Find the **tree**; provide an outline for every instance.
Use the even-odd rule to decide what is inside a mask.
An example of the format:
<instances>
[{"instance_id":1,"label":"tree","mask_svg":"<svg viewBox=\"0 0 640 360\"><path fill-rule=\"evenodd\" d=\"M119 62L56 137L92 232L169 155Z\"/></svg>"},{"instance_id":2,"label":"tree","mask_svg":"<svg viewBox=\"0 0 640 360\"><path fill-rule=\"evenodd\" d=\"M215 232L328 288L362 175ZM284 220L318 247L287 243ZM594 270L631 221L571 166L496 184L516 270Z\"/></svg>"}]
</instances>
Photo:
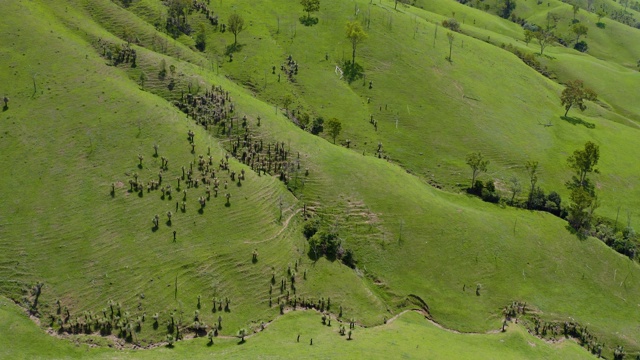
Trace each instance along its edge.
<instances>
[{"instance_id":1,"label":"tree","mask_svg":"<svg viewBox=\"0 0 640 360\"><path fill-rule=\"evenodd\" d=\"M234 13L229 17L228 22L228 27L230 31L234 34L234 47L238 46L237 45L237 35L244 30L244 19L239 15L235 13Z\"/></svg>"},{"instance_id":2,"label":"tree","mask_svg":"<svg viewBox=\"0 0 640 360\"><path fill-rule=\"evenodd\" d=\"M195 46L198 50L202 52L205 50L206 46L206 29L204 25L205 24L201 24L200 23L198 32L196 36L195 42Z\"/></svg>"},{"instance_id":3,"label":"tree","mask_svg":"<svg viewBox=\"0 0 640 360\"><path fill-rule=\"evenodd\" d=\"M320 0L301 0L301 5L302 5L305 12L307 12L307 19L308 19L312 18L311 17L310 13L319 11L320 7Z\"/></svg>"},{"instance_id":4,"label":"tree","mask_svg":"<svg viewBox=\"0 0 640 360\"><path fill-rule=\"evenodd\" d=\"M600 24L601 23L601 19L607 15L607 13L604 9L600 8L596 13L596 14L598 18L598 24Z\"/></svg>"},{"instance_id":5,"label":"tree","mask_svg":"<svg viewBox=\"0 0 640 360\"><path fill-rule=\"evenodd\" d=\"M579 5L577 2L572 5L573 17L573 21L574 23L577 22L576 16L580 9Z\"/></svg>"},{"instance_id":6,"label":"tree","mask_svg":"<svg viewBox=\"0 0 640 360\"><path fill-rule=\"evenodd\" d=\"M530 183L530 190L528 198L528 208L532 208L533 201L534 197L534 193L537 181L538 181L537 171L538 167L538 162L530 160L525 163L525 168L529 177Z\"/></svg>"},{"instance_id":7,"label":"tree","mask_svg":"<svg viewBox=\"0 0 640 360\"><path fill-rule=\"evenodd\" d=\"M242 338L241 339L241 343L243 343L245 342L245 338L247 334L247 330L243 328L238 331L238 337Z\"/></svg>"},{"instance_id":8,"label":"tree","mask_svg":"<svg viewBox=\"0 0 640 360\"><path fill-rule=\"evenodd\" d=\"M543 55L544 50L549 43L555 40L555 38L554 34L550 31L539 30L534 33L534 36L540 46L540 55Z\"/></svg>"},{"instance_id":9,"label":"tree","mask_svg":"<svg viewBox=\"0 0 640 360\"><path fill-rule=\"evenodd\" d=\"M340 133L342 129L342 125L340 121L336 118L332 118L327 121L326 125L328 132L328 133L333 139L334 145L336 141L336 138Z\"/></svg>"},{"instance_id":10,"label":"tree","mask_svg":"<svg viewBox=\"0 0 640 360\"><path fill-rule=\"evenodd\" d=\"M570 197L571 203L568 210L568 220L570 224L574 229L579 230L588 229L591 223L591 220L593 213L599 204L595 195L580 187L577 187L571 190Z\"/></svg>"},{"instance_id":11,"label":"tree","mask_svg":"<svg viewBox=\"0 0 640 360\"><path fill-rule=\"evenodd\" d=\"M147 77L146 73L142 72L141 73L139 77L139 81L142 88L144 88L145 83L147 79Z\"/></svg>"},{"instance_id":12,"label":"tree","mask_svg":"<svg viewBox=\"0 0 640 360\"><path fill-rule=\"evenodd\" d=\"M364 31L361 24L358 20L354 20L356 21L351 21L347 22L346 27L346 36L351 43L352 47L352 64L356 65L355 64L355 59L357 46L366 39L368 35Z\"/></svg>"},{"instance_id":13,"label":"tree","mask_svg":"<svg viewBox=\"0 0 640 360\"><path fill-rule=\"evenodd\" d=\"M395 0L394 9L395 10L397 10L397 7L398 3L407 4L409 3L409 0Z\"/></svg>"},{"instance_id":14,"label":"tree","mask_svg":"<svg viewBox=\"0 0 640 360\"><path fill-rule=\"evenodd\" d=\"M454 39L454 37L453 33L449 32L447 33L447 37L449 44L449 55L447 58L448 62L452 62L452 47Z\"/></svg>"},{"instance_id":15,"label":"tree","mask_svg":"<svg viewBox=\"0 0 640 360\"><path fill-rule=\"evenodd\" d=\"M573 81L569 81L566 86L561 95L561 103L563 107L564 105L566 111L564 115L566 117L570 109L575 105L582 111L586 110L585 100L592 101L597 101L597 94L593 90L589 88L585 88L583 82L580 80L575 80Z\"/></svg>"},{"instance_id":16,"label":"tree","mask_svg":"<svg viewBox=\"0 0 640 360\"><path fill-rule=\"evenodd\" d=\"M514 0L503 0L503 2L499 5L498 10L498 15L504 19L508 19L516 7L516 1Z\"/></svg>"},{"instance_id":17,"label":"tree","mask_svg":"<svg viewBox=\"0 0 640 360\"><path fill-rule=\"evenodd\" d=\"M575 171L575 176L573 178L573 184L585 189L589 187L587 176L590 172L599 173L598 169L595 168L599 159L599 146L589 140L585 145L583 150L575 150L573 154L567 160L570 168Z\"/></svg>"},{"instance_id":18,"label":"tree","mask_svg":"<svg viewBox=\"0 0 640 360\"><path fill-rule=\"evenodd\" d=\"M581 36L586 36L589 30L587 26L581 23L577 23L572 25L571 30L576 36L576 42L577 44Z\"/></svg>"},{"instance_id":19,"label":"tree","mask_svg":"<svg viewBox=\"0 0 640 360\"><path fill-rule=\"evenodd\" d=\"M477 177L480 173L487 171L487 166L490 162L488 160L484 160L480 151L476 153L472 153L468 155L466 160L466 164L470 166L472 170L472 175L471 188L473 188Z\"/></svg>"},{"instance_id":20,"label":"tree","mask_svg":"<svg viewBox=\"0 0 640 360\"><path fill-rule=\"evenodd\" d=\"M530 43L534 36L535 35L534 32L528 29L525 29L524 32L524 40L527 46L528 46L529 42Z\"/></svg>"},{"instance_id":21,"label":"tree","mask_svg":"<svg viewBox=\"0 0 640 360\"><path fill-rule=\"evenodd\" d=\"M522 187L517 177L513 176L509 181L509 190L510 190L512 194L510 202L513 205L515 197L521 192L522 188Z\"/></svg>"}]
</instances>

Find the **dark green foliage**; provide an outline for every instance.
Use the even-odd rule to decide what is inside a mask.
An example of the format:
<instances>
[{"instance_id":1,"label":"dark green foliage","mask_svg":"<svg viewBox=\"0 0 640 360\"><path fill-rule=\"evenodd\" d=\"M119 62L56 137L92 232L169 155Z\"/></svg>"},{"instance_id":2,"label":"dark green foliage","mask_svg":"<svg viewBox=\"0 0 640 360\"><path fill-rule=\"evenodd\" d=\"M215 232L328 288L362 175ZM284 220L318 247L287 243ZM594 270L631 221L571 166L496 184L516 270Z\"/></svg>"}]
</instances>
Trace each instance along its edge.
<instances>
[{"instance_id":1,"label":"dark green foliage","mask_svg":"<svg viewBox=\"0 0 640 360\"><path fill-rule=\"evenodd\" d=\"M357 63L353 63L347 60L347 61L343 63L343 75L347 82L351 83L356 80L363 78L364 70L361 65Z\"/></svg>"},{"instance_id":2,"label":"dark green foliage","mask_svg":"<svg viewBox=\"0 0 640 360\"><path fill-rule=\"evenodd\" d=\"M450 18L442 21L442 26L452 31L459 32L460 32L460 26L459 22L455 19L454 18Z\"/></svg>"},{"instance_id":3,"label":"dark green foliage","mask_svg":"<svg viewBox=\"0 0 640 360\"><path fill-rule=\"evenodd\" d=\"M323 117L316 117L312 122L309 128L309 130L312 134L317 135L324 131L324 121Z\"/></svg>"},{"instance_id":4,"label":"dark green foliage","mask_svg":"<svg viewBox=\"0 0 640 360\"><path fill-rule=\"evenodd\" d=\"M514 0L504 0L499 4L498 9L498 15L504 19L508 19L512 14L516 7L516 1Z\"/></svg>"},{"instance_id":5,"label":"dark green foliage","mask_svg":"<svg viewBox=\"0 0 640 360\"><path fill-rule=\"evenodd\" d=\"M352 268L355 268L356 262L353 251L343 248L341 239L339 238L337 233L323 228L317 229L316 227L316 231L312 236L308 237L309 247L308 255L312 260L317 260L324 256L330 261L341 260L346 265ZM305 231L307 230L307 223L304 230ZM308 235L306 231L304 236Z\"/></svg>"},{"instance_id":6,"label":"dark green foliage","mask_svg":"<svg viewBox=\"0 0 640 360\"><path fill-rule=\"evenodd\" d=\"M587 52L588 48L588 44L583 40L578 42L574 45L574 49L581 52Z\"/></svg>"},{"instance_id":7,"label":"dark green foliage","mask_svg":"<svg viewBox=\"0 0 640 360\"><path fill-rule=\"evenodd\" d=\"M318 230L319 225L317 221L313 221L311 220L306 222L303 228L303 233L305 237L306 237L308 241L311 237L315 235Z\"/></svg>"}]
</instances>

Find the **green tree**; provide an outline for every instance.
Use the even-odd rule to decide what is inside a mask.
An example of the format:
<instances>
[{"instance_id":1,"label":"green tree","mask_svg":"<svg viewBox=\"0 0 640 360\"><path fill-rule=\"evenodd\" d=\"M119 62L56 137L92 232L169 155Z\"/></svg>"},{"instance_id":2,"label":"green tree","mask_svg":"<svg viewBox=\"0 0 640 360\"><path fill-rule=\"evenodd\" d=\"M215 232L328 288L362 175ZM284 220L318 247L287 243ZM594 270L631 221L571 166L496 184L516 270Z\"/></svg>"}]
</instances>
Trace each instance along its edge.
<instances>
[{"instance_id":1,"label":"green tree","mask_svg":"<svg viewBox=\"0 0 640 360\"><path fill-rule=\"evenodd\" d=\"M588 191L580 187L577 187L572 189L570 196L571 203L568 210L568 220L570 225L577 230L587 230L590 226L594 211L599 205L599 203L596 196Z\"/></svg>"},{"instance_id":2,"label":"green tree","mask_svg":"<svg viewBox=\"0 0 640 360\"><path fill-rule=\"evenodd\" d=\"M564 116L566 117L570 109L575 105L582 111L586 110L585 100L592 101L597 101L597 94L593 90L589 88L585 88L583 82L580 80L575 80L573 81L569 81L566 86L561 95L561 103L565 108L565 112Z\"/></svg>"},{"instance_id":3,"label":"green tree","mask_svg":"<svg viewBox=\"0 0 640 360\"><path fill-rule=\"evenodd\" d=\"M355 64L356 51L358 44L362 43L366 39L368 35L364 31L361 24L358 20L354 20L356 21L351 21L347 22L346 27L346 36L349 40L351 44L352 48L352 64Z\"/></svg>"},{"instance_id":4,"label":"green tree","mask_svg":"<svg viewBox=\"0 0 640 360\"><path fill-rule=\"evenodd\" d=\"M581 36L586 36L589 30L587 26L581 23L577 23L572 25L571 30L576 36L576 43L578 42Z\"/></svg>"},{"instance_id":5,"label":"green tree","mask_svg":"<svg viewBox=\"0 0 640 360\"><path fill-rule=\"evenodd\" d=\"M205 50L206 46L206 29L203 23L199 24L199 28L195 41L195 46L198 50L202 52Z\"/></svg>"},{"instance_id":6,"label":"green tree","mask_svg":"<svg viewBox=\"0 0 640 360\"><path fill-rule=\"evenodd\" d=\"M539 30L534 33L534 36L540 46L540 55L543 55L544 50L549 44L555 40L555 36L554 36L553 32L549 31Z\"/></svg>"},{"instance_id":7,"label":"green tree","mask_svg":"<svg viewBox=\"0 0 640 360\"><path fill-rule=\"evenodd\" d=\"M466 160L466 164L470 166L472 170L472 174L471 189L474 185L477 177L480 173L487 171L487 167L489 163L489 160L484 160L481 151L476 153L472 153L468 155Z\"/></svg>"},{"instance_id":8,"label":"green tree","mask_svg":"<svg viewBox=\"0 0 640 360\"><path fill-rule=\"evenodd\" d=\"M530 185L530 190L528 198L528 208L532 208L533 200L537 181L538 181L537 171L538 169L538 162L530 160L525 163L525 168L529 177Z\"/></svg>"},{"instance_id":9,"label":"green tree","mask_svg":"<svg viewBox=\"0 0 640 360\"><path fill-rule=\"evenodd\" d=\"M336 118L332 118L327 121L325 125L327 129L328 133L333 139L334 145L336 141L336 138L340 133L342 129L342 125L340 121Z\"/></svg>"},{"instance_id":10,"label":"green tree","mask_svg":"<svg viewBox=\"0 0 640 360\"><path fill-rule=\"evenodd\" d=\"M598 24L600 24L603 17L604 17L608 14L607 13L604 9L600 8L596 13L596 14L598 18Z\"/></svg>"},{"instance_id":11,"label":"green tree","mask_svg":"<svg viewBox=\"0 0 640 360\"><path fill-rule=\"evenodd\" d=\"M234 13L232 14L231 14L228 20L228 26L229 30L233 33L234 37L234 47L238 46L237 45L237 35L244 30L244 19L239 15L235 13Z\"/></svg>"},{"instance_id":12,"label":"green tree","mask_svg":"<svg viewBox=\"0 0 640 360\"><path fill-rule=\"evenodd\" d=\"M498 7L498 15L504 19L508 19L515 9L516 7L516 1L514 0L503 0Z\"/></svg>"},{"instance_id":13,"label":"green tree","mask_svg":"<svg viewBox=\"0 0 640 360\"><path fill-rule=\"evenodd\" d=\"M595 168L599 160L600 153L598 145L590 141L588 141L585 145L583 150L577 150L567 159L569 167L576 172L572 180L573 180L569 187L580 187L586 189L590 188L587 177L588 173L599 173L599 170Z\"/></svg>"},{"instance_id":14,"label":"green tree","mask_svg":"<svg viewBox=\"0 0 640 360\"><path fill-rule=\"evenodd\" d=\"M307 19L311 19L311 13L314 12L318 12L320 8L320 0L301 0L301 5L302 5L305 12L307 12Z\"/></svg>"},{"instance_id":15,"label":"green tree","mask_svg":"<svg viewBox=\"0 0 640 360\"><path fill-rule=\"evenodd\" d=\"M452 62L452 47L454 39L454 35L452 32L448 32L447 35L446 34L449 44L449 55L446 59L450 62Z\"/></svg>"},{"instance_id":16,"label":"green tree","mask_svg":"<svg viewBox=\"0 0 640 360\"><path fill-rule=\"evenodd\" d=\"M573 22L575 23L577 21L576 16L580 9L579 5L577 2L572 5L573 17Z\"/></svg>"},{"instance_id":17,"label":"green tree","mask_svg":"<svg viewBox=\"0 0 640 360\"><path fill-rule=\"evenodd\" d=\"M139 81L142 88L144 88L145 83L147 79L147 77L146 73L142 72L141 73L139 77Z\"/></svg>"},{"instance_id":18,"label":"green tree","mask_svg":"<svg viewBox=\"0 0 640 360\"><path fill-rule=\"evenodd\" d=\"M529 42L530 43L534 36L534 32L530 30L526 29L524 31L524 40L527 46L528 46Z\"/></svg>"}]
</instances>

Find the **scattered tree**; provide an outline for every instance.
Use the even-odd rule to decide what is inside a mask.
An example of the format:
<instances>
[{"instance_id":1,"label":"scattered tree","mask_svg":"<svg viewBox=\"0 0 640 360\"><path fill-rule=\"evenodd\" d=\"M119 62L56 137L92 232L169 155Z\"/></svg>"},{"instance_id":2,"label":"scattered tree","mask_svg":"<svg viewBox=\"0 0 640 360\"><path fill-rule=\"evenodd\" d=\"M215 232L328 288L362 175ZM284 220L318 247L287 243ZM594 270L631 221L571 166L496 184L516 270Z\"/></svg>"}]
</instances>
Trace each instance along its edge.
<instances>
[{"instance_id":1,"label":"scattered tree","mask_svg":"<svg viewBox=\"0 0 640 360\"><path fill-rule=\"evenodd\" d=\"M489 160L484 160L481 151L476 153L472 153L468 155L466 160L466 164L470 166L472 170L472 179L470 188L473 188L476 181L477 176L481 173L487 171L487 167L489 163Z\"/></svg>"},{"instance_id":2,"label":"scattered tree","mask_svg":"<svg viewBox=\"0 0 640 360\"><path fill-rule=\"evenodd\" d=\"M306 17L309 21L311 18L311 13L314 12L318 12L320 8L320 0L301 0L301 5L303 6L303 10L307 13L307 17Z\"/></svg>"},{"instance_id":3,"label":"scattered tree","mask_svg":"<svg viewBox=\"0 0 640 360\"><path fill-rule=\"evenodd\" d=\"M503 0L498 6L498 15L504 19L508 19L516 8L516 1L514 0Z\"/></svg>"},{"instance_id":4,"label":"scattered tree","mask_svg":"<svg viewBox=\"0 0 640 360\"><path fill-rule=\"evenodd\" d=\"M524 32L524 40L527 46L529 46L528 45L534 37L535 33L532 31L528 29L525 29Z\"/></svg>"},{"instance_id":5,"label":"scattered tree","mask_svg":"<svg viewBox=\"0 0 640 360\"><path fill-rule=\"evenodd\" d=\"M447 34L447 38L449 43L449 55L446 59L450 62L452 62L452 47L454 39L454 36L452 32L448 32Z\"/></svg>"},{"instance_id":6,"label":"scattered tree","mask_svg":"<svg viewBox=\"0 0 640 360\"><path fill-rule=\"evenodd\" d=\"M576 39L575 42L578 43L581 36L586 36L589 30L587 26L581 23L576 23L571 26L571 31L576 35Z\"/></svg>"},{"instance_id":7,"label":"scattered tree","mask_svg":"<svg viewBox=\"0 0 640 360\"><path fill-rule=\"evenodd\" d=\"M346 27L346 36L349 40L351 44L352 48L352 64L355 64L356 50L358 45L366 39L368 35L364 31L361 24L358 20L347 22Z\"/></svg>"},{"instance_id":8,"label":"scattered tree","mask_svg":"<svg viewBox=\"0 0 640 360\"><path fill-rule=\"evenodd\" d=\"M549 44L555 40L555 36L554 36L553 32L549 31L539 30L534 33L534 36L540 46L540 55L543 55L544 50Z\"/></svg>"},{"instance_id":9,"label":"scattered tree","mask_svg":"<svg viewBox=\"0 0 640 360\"><path fill-rule=\"evenodd\" d=\"M522 188L522 187L518 178L514 176L509 181L509 189L512 195L511 197L510 204L513 204L516 196L521 192Z\"/></svg>"},{"instance_id":10,"label":"scattered tree","mask_svg":"<svg viewBox=\"0 0 640 360\"><path fill-rule=\"evenodd\" d=\"M234 37L234 49L237 45L237 35L244 30L244 19L239 15L235 13L234 13L229 17L228 22L228 26L229 30L233 33Z\"/></svg>"},{"instance_id":11,"label":"scattered tree","mask_svg":"<svg viewBox=\"0 0 640 360\"><path fill-rule=\"evenodd\" d=\"M328 133L332 138L335 145L336 139L336 138L340 133L342 129L342 125L340 121L336 118L332 118L327 121L326 125Z\"/></svg>"},{"instance_id":12,"label":"scattered tree","mask_svg":"<svg viewBox=\"0 0 640 360\"><path fill-rule=\"evenodd\" d=\"M573 81L569 81L566 86L561 95L561 103L565 108L566 111L564 115L566 117L570 109L575 105L582 111L586 110L585 100L592 101L597 101L597 94L593 90L589 88L585 88L583 82L580 80L575 80Z\"/></svg>"},{"instance_id":13,"label":"scattered tree","mask_svg":"<svg viewBox=\"0 0 640 360\"><path fill-rule=\"evenodd\" d=\"M589 140L585 145L583 150L576 150L568 159L568 164L571 169L574 170L575 174L572 179L572 186L581 187L585 189L589 187L587 176L590 172L599 173L598 169L595 168L599 159L599 146Z\"/></svg>"},{"instance_id":14,"label":"scattered tree","mask_svg":"<svg viewBox=\"0 0 640 360\"><path fill-rule=\"evenodd\" d=\"M530 190L528 198L528 208L533 208L533 203L534 195L536 187L536 184L538 180L537 172L538 168L538 161L528 160L525 165L525 168L529 177L530 185Z\"/></svg>"}]
</instances>

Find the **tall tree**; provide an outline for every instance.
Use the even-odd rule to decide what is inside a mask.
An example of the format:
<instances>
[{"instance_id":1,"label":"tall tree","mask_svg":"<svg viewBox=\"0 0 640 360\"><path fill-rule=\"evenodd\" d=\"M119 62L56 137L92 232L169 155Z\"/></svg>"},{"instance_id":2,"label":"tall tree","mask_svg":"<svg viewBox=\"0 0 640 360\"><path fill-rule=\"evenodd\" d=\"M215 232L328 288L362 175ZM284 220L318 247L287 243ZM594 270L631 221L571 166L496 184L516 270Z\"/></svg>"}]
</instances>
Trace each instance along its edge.
<instances>
[{"instance_id":1,"label":"tall tree","mask_svg":"<svg viewBox=\"0 0 640 360\"><path fill-rule=\"evenodd\" d=\"M487 171L487 167L489 163L489 160L484 160L481 151L476 153L472 153L468 155L466 160L466 164L470 166L472 170L472 174L471 187L469 188L473 188L477 177L480 173Z\"/></svg>"},{"instance_id":2,"label":"tall tree","mask_svg":"<svg viewBox=\"0 0 640 360\"><path fill-rule=\"evenodd\" d=\"M566 86L561 95L561 103L565 108L565 112L564 116L566 117L570 109L575 105L583 112L586 108L585 101L597 101L597 94L592 89L584 87L584 83L580 80L575 80L573 81L569 81Z\"/></svg>"},{"instance_id":3,"label":"tall tree","mask_svg":"<svg viewBox=\"0 0 640 360\"><path fill-rule=\"evenodd\" d=\"M352 64L355 65L355 59L357 46L366 39L368 35L364 32L361 23L357 20L347 22L346 27L346 36L351 43L352 47Z\"/></svg>"},{"instance_id":4,"label":"tall tree","mask_svg":"<svg viewBox=\"0 0 640 360\"><path fill-rule=\"evenodd\" d=\"M326 122L325 126L327 129L328 134L332 137L334 143L335 145L336 139L336 138L340 133L342 129L342 125L340 121L339 120L335 118L331 118Z\"/></svg>"},{"instance_id":5,"label":"tall tree","mask_svg":"<svg viewBox=\"0 0 640 360\"><path fill-rule=\"evenodd\" d=\"M599 173L598 169L595 168L599 160L600 153L599 152L599 146L589 140L585 145L583 150L576 150L567 160L570 168L575 171L575 176L573 178L573 184L586 189L588 186L588 182L587 175L592 172Z\"/></svg>"},{"instance_id":6,"label":"tall tree","mask_svg":"<svg viewBox=\"0 0 640 360\"><path fill-rule=\"evenodd\" d=\"M305 12L307 12L307 18L310 19L311 17L310 13L319 11L320 7L320 0L301 0L301 5L302 5Z\"/></svg>"},{"instance_id":7,"label":"tall tree","mask_svg":"<svg viewBox=\"0 0 640 360\"><path fill-rule=\"evenodd\" d=\"M234 37L234 48L237 44L237 35L244 30L244 19L239 15L235 13L234 13L229 17L228 22L228 26L229 30L233 33Z\"/></svg>"},{"instance_id":8,"label":"tall tree","mask_svg":"<svg viewBox=\"0 0 640 360\"><path fill-rule=\"evenodd\" d=\"M578 42L581 36L586 36L589 30L587 26L581 23L577 23L572 25L571 30L576 36L576 43Z\"/></svg>"},{"instance_id":9,"label":"tall tree","mask_svg":"<svg viewBox=\"0 0 640 360\"><path fill-rule=\"evenodd\" d=\"M528 207L531 208L532 206L535 189L538 178L537 172L538 170L538 162L536 161L530 160L525 163L525 168L529 177L530 185L530 190L528 198Z\"/></svg>"},{"instance_id":10,"label":"tall tree","mask_svg":"<svg viewBox=\"0 0 640 360\"><path fill-rule=\"evenodd\" d=\"M452 62L452 47L454 39L454 35L452 32L448 32L447 34L447 38L449 43L449 55L446 59L450 62Z\"/></svg>"},{"instance_id":11,"label":"tall tree","mask_svg":"<svg viewBox=\"0 0 640 360\"><path fill-rule=\"evenodd\" d=\"M534 33L534 36L540 46L540 55L543 55L544 50L548 45L550 43L554 41L555 39L554 33L548 30L546 31L540 29Z\"/></svg>"},{"instance_id":12,"label":"tall tree","mask_svg":"<svg viewBox=\"0 0 640 360\"><path fill-rule=\"evenodd\" d=\"M516 1L514 0L503 0L499 6L498 7L498 15L504 19L508 19L516 7Z\"/></svg>"}]
</instances>

